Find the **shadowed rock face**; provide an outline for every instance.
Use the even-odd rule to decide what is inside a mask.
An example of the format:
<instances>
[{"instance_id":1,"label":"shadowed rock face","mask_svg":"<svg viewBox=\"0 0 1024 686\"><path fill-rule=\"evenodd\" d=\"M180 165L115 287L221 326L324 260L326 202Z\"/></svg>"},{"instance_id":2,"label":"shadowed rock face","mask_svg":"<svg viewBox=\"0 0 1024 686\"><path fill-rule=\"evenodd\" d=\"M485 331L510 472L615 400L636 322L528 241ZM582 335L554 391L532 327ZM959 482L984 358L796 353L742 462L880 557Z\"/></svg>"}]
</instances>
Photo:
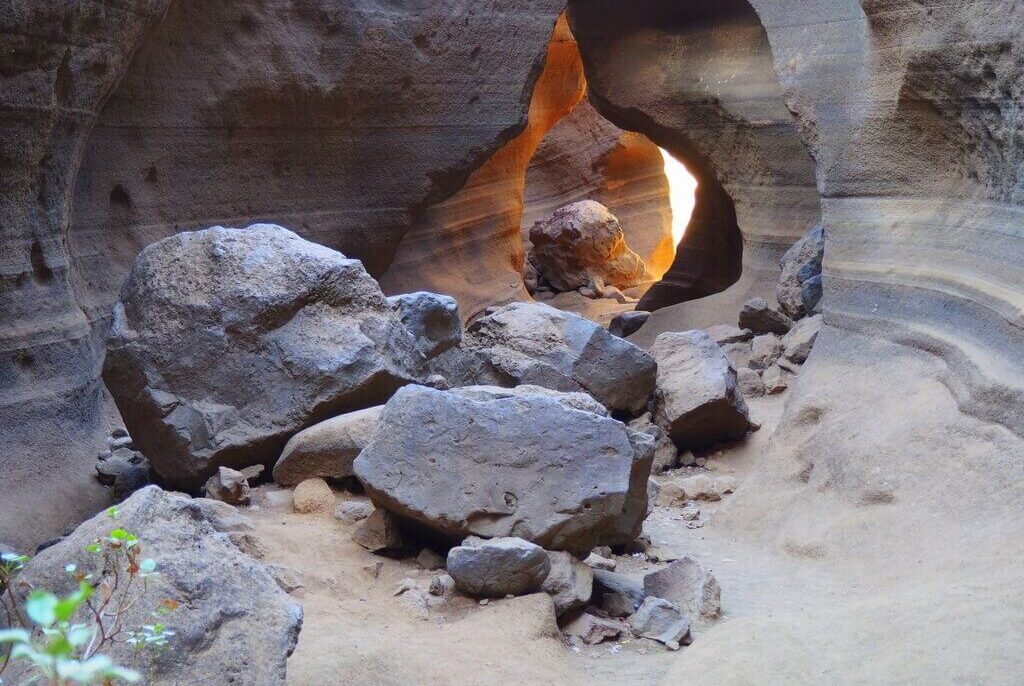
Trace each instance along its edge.
<instances>
[{"instance_id":1,"label":"shadowed rock face","mask_svg":"<svg viewBox=\"0 0 1024 686\"><path fill-rule=\"evenodd\" d=\"M739 279L742 257L744 279L733 288L747 293L775 280L780 254L814 222L820 213L813 164L794 126L775 75L768 38L754 10L745 0L700 0L682 3L665 0L639 0L624 13L616 0L581 0L570 3L569 18L583 57L591 101L600 113L622 128L641 132L685 162L700 182L696 210L666 278L645 297L640 307L649 310L722 291ZM738 305L745 299L739 293L734 299Z\"/></svg>"}]
</instances>

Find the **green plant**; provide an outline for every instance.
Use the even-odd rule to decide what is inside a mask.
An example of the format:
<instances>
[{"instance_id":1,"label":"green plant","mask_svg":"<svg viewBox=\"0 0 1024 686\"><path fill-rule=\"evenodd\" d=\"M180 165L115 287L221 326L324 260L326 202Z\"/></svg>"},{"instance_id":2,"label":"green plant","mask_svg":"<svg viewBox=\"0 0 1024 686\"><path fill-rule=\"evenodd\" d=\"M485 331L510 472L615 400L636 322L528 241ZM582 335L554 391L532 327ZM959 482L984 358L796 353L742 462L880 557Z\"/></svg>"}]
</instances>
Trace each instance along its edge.
<instances>
[{"instance_id":1,"label":"green plant","mask_svg":"<svg viewBox=\"0 0 1024 686\"><path fill-rule=\"evenodd\" d=\"M156 564L152 559L142 558L139 537L121 528L117 528L86 546L85 551L99 558L99 571L95 574L82 572L72 563L64 569L78 584L78 589L63 598L45 589L29 589L21 600L18 576L29 560L26 556L7 554L0 558L0 604L9 628L0 632L0 675L15 662L31 683L43 682L52 685L134 683L142 678L134 668L140 656L148 651L151 658L167 647L174 634L161 620L131 630L125 625L130 610L147 595L149 579L157 575ZM132 668L118 665L103 652L118 643L123 643L135 649ZM174 600L163 600L151 614L158 620L178 607ZM116 507L106 511L110 519L117 519L120 513Z\"/></svg>"}]
</instances>

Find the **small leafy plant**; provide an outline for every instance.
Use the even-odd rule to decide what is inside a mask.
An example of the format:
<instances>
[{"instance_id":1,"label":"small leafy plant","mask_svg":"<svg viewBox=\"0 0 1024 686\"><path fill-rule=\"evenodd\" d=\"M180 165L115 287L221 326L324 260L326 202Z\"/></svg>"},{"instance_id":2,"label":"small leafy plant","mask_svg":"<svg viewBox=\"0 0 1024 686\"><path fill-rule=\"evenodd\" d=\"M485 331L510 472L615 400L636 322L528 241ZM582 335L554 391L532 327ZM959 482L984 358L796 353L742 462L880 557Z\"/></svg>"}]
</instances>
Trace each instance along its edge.
<instances>
[{"instance_id":1,"label":"small leafy plant","mask_svg":"<svg viewBox=\"0 0 1024 686\"><path fill-rule=\"evenodd\" d=\"M5 616L7 629L0 630L0 676L13 663L28 677L27 683L45 683L51 686L66 686L70 684L95 684L105 686L139 681L142 675L134 668L147 652L152 667L157 654L167 648L174 632L166 627L161 618L177 609L177 602L168 599L161 602L151 614L155 619L154 623L131 629L125 626L129 611L147 595L149 579L158 574L154 560L142 557L139 537L121 528L116 528L86 546L87 552L100 558L101 568L97 575L82 572L72 563L64 569L78 584L78 589L63 598L45 589L30 589L19 593L26 584L17 578L30 558L22 555L6 554L0 558L0 606ZM118 665L103 651L123 642L134 649L131 667ZM114 506L106 512L113 521L119 517L119 510Z\"/></svg>"}]
</instances>

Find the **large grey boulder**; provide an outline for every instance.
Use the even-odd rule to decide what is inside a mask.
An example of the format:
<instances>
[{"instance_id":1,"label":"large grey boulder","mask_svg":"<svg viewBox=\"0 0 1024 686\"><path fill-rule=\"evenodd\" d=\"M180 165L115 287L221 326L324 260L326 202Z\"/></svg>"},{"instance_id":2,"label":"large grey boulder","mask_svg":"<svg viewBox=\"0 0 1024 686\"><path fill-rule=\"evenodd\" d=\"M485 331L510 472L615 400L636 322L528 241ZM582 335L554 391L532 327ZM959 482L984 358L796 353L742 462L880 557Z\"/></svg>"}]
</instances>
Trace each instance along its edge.
<instances>
[{"instance_id":1,"label":"large grey boulder","mask_svg":"<svg viewBox=\"0 0 1024 686\"><path fill-rule=\"evenodd\" d=\"M489 540L469 539L460 546L452 547L448 553L446 568L455 582L456 588L469 595L477 597L500 598L509 595L524 595L539 590L552 568L547 552L539 546L517 537L508 537Z\"/></svg>"},{"instance_id":2,"label":"large grey boulder","mask_svg":"<svg viewBox=\"0 0 1024 686\"><path fill-rule=\"evenodd\" d=\"M636 346L612 334L586 318L539 303L513 303L477 319L469 326L462 346L439 359L442 365L439 369L453 386L483 383L504 386L531 384L562 391L585 391L612 410L642 411L654 389L656 366L651 356Z\"/></svg>"},{"instance_id":3,"label":"large grey boulder","mask_svg":"<svg viewBox=\"0 0 1024 686\"><path fill-rule=\"evenodd\" d=\"M699 618L712 619L719 617L721 612L721 589L714 575L693 558L683 557L661 569L647 574L644 578L644 589L647 595L665 599L676 605L684 615L692 622Z\"/></svg>"},{"instance_id":4,"label":"large grey boulder","mask_svg":"<svg viewBox=\"0 0 1024 686\"><path fill-rule=\"evenodd\" d=\"M176 235L149 246L138 255L114 309L103 376L137 445L166 484L197 490L218 466L243 467L256 463L273 464L290 435L327 417L384 402L400 386L421 376L424 362L413 339L361 263L274 225L255 225L243 230L220 227Z\"/></svg>"},{"instance_id":5,"label":"large grey boulder","mask_svg":"<svg viewBox=\"0 0 1024 686\"><path fill-rule=\"evenodd\" d=\"M764 298L752 298L744 303L739 315L738 321L740 329L748 329L756 335L773 333L782 336L791 328L793 323L790 317L773 307Z\"/></svg>"},{"instance_id":6,"label":"large grey boulder","mask_svg":"<svg viewBox=\"0 0 1024 686\"><path fill-rule=\"evenodd\" d=\"M403 323L416 340L417 347L427 358L431 358L459 344L462 337L462 325L457 301L452 297L429 292L421 291L389 297L387 300L396 311Z\"/></svg>"},{"instance_id":7,"label":"large grey boulder","mask_svg":"<svg viewBox=\"0 0 1024 686\"><path fill-rule=\"evenodd\" d=\"M584 554L596 545L626 543L639 534L646 509L647 485L654 448L652 439L608 417L579 408L597 404L586 395L557 393L549 390L475 387L441 391L421 386L407 386L396 393L383 410L377 432L354 462L354 471L376 504L456 541L473 534L485 537L517 536L547 548Z\"/></svg>"},{"instance_id":8,"label":"large grey boulder","mask_svg":"<svg viewBox=\"0 0 1024 686\"><path fill-rule=\"evenodd\" d=\"M776 290L777 299L782 312L795 320L807 315L808 311L802 297L803 285L813 278L820 277L824 252L824 230L822 224L817 224L809 232L790 247L780 260L781 273Z\"/></svg>"},{"instance_id":9,"label":"large grey boulder","mask_svg":"<svg viewBox=\"0 0 1024 686\"><path fill-rule=\"evenodd\" d=\"M657 390L655 394L654 421L665 430L680 450L696 448L740 438L746 434L750 425L746 404L738 391L736 371L718 345L704 331L694 330L685 332L667 332L658 336L651 351L658 363Z\"/></svg>"},{"instance_id":10,"label":"large grey boulder","mask_svg":"<svg viewBox=\"0 0 1024 686\"><path fill-rule=\"evenodd\" d=\"M652 278L642 258L626 245L624 234L616 217L602 204L592 200L583 200L558 209L534 223L529 233L532 246L528 259L538 272L542 281L558 291L569 291L586 287L595 279L601 279L604 283L622 288L636 286Z\"/></svg>"},{"instance_id":11,"label":"large grey boulder","mask_svg":"<svg viewBox=\"0 0 1024 686\"><path fill-rule=\"evenodd\" d=\"M114 520L104 512L83 523L70 535L30 560L20 578L37 588L45 588L65 596L79 585L64 569L69 564L75 564L78 572L100 578L104 557L85 551L85 547L119 527L139 536L142 557L155 560L158 573L131 592L141 597L126 610L125 625L131 628L153 623L152 613L164 599L178 603L178 609L160 618L174 634L166 651L156 654L153 677L145 683L166 685L187 683L285 686L287 659L295 648L302 623L302 607L281 590L268 569L240 549L233 541L243 540L250 525L236 509L218 501L191 498L148 485L119 506L120 515ZM123 642L115 642L106 652L122 664L132 664L136 651Z\"/></svg>"},{"instance_id":12,"label":"large grey boulder","mask_svg":"<svg viewBox=\"0 0 1024 686\"><path fill-rule=\"evenodd\" d=\"M282 485L295 485L309 478L340 479L353 476L352 463L368 442L377 425L383 406L380 405L333 417L301 431L289 439L273 471L274 481Z\"/></svg>"}]
</instances>

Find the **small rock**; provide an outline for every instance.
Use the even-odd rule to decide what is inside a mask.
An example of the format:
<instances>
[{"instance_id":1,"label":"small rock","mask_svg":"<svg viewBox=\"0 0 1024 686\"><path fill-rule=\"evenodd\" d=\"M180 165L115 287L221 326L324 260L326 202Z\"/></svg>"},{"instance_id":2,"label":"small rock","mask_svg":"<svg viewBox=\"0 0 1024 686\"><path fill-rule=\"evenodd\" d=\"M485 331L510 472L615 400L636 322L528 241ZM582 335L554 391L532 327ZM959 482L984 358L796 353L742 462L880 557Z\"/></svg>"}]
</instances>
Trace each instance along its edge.
<instances>
[{"instance_id":1,"label":"small rock","mask_svg":"<svg viewBox=\"0 0 1024 686\"><path fill-rule=\"evenodd\" d=\"M418 585L415 579L409 578L404 578L399 583L393 595L397 597L413 590L417 590Z\"/></svg>"},{"instance_id":2,"label":"small rock","mask_svg":"<svg viewBox=\"0 0 1024 686\"><path fill-rule=\"evenodd\" d=\"M383 562L377 561L369 565L362 567L363 571L365 572L374 579L378 578L383 566Z\"/></svg>"},{"instance_id":3,"label":"small rock","mask_svg":"<svg viewBox=\"0 0 1024 686\"><path fill-rule=\"evenodd\" d=\"M620 289L613 285L606 285L604 291L602 298L613 300L620 304L629 304L638 302L638 299L632 297L627 295Z\"/></svg>"},{"instance_id":4,"label":"small rock","mask_svg":"<svg viewBox=\"0 0 1024 686\"><path fill-rule=\"evenodd\" d=\"M416 561L421 568L428 571L434 571L445 567L445 559L433 550L429 548L423 548L417 556Z\"/></svg>"},{"instance_id":5,"label":"small rock","mask_svg":"<svg viewBox=\"0 0 1024 686\"><path fill-rule=\"evenodd\" d=\"M651 478L648 482L648 504L647 511L648 515L653 512L655 507L658 503L658 499L660 495L661 486L655 479Z\"/></svg>"},{"instance_id":6,"label":"small rock","mask_svg":"<svg viewBox=\"0 0 1024 686\"><path fill-rule=\"evenodd\" d=\"M378 552L396 550L402 548L404 542L400 530L397 518L385 509L379 508L357 525L352 534L353 541L371 552Z\"/></svg>"},{"instance_id":7,"label":"small rock","mask_svg":"<svg viewBox=\"0 0 1024 686\"><path fill-rule=\"evenodd\" d=\"M692 504L683 508L680 513L680 517L685 521L695 521L699 520L701 512L698 506Z\"/></svg>"},{"instance_id":8,"label":"small rock","mask_svg":"<svg viewBox=\"0 0 1024 686\"><path fill-rule=\"evenodd\" d=\"M646 554L648 560L655 563L664 562L672 562L678 559L678 555L655 546L653 546L648 549Z\"/></svg>"},{"instance_id":9,"label":"small rock","mask_svg":"<svg viewBox=\"0 0 1024 686\"><path fill-rule=\"evenodd\" d=\"M793 324L792 320L786 315L769 305L767 301L762 298L754 298L749 300L744 304L739 316L739 327L751 330L755 335L771 333L782 335L788 332Z\"/></svg>"},{"instance_id":10,"label":"small rock","mask_svg":"<svg viewBox=\"0 0 1024 686\"><path fill-rule=\"evenodd\" d=\"M678 462L678 450L665 431L654 423L650 413L646 412L639 417L630 421L628 425L631 429L645 433L655 439L655 451L651 471L655 474L659 474L675 466Z\"/></svg>"},{"instance_id":11,"label":"small rock","mask_svg":"<svg viewBox=\"0 0 1024 686\"><path fill-rule=\"evenodd\" d=\"M738 485L736 478L731 476L720 476L715 479L716 486L720 494L725 495L735 492Z\"/></svg>"},{"instance_id":12,"label":"small rock","mask_svg":"<svg viewBox=\"0 0 1024 686\"><path fill-rule=\"evenodd\" d=\"M696 457L692 451L684 451L679 454L678 465L684 467L690 467L695 466L696 462Z\"/></svg>"},{"instance_id":13,"label":"small rock","mask_svg":"<svg viewBox=\"0 0 1024 686\"><path fill-rule=\"evenodd\" d=\"M363 521L373 514L375 508L371 502L359 500L347 500L338 504L334 511L334 516L339 520L350 524L354 524Z\"/></svg>"},{"instance_id":14,"label":"small rock","mask_svg":"<svg viewBox=\"0 0 1024 686\"><path fill-rule=\"evenodd\" d=\"M596 546L598 547L593 548L591 552L599 556L610 559L614 553L609 545Z\"/></svg>"},{"instance_id":15,"label":"small rock","mask_svg":"<svg viewBox=\"0 0 1024 686\"><path fill-rule=\"evenodd\" d=\"M735 369L749 367L752 354L752 349L751 342L747 342L731 343L722 345L721 348L726 357Z\"/></svg>"},{"instance_id":16,"label":"small rock","mask_svg":"<svg viewBox=\"0 0 1024 686\"><path fill-rule=\"evenodd\" d=\"M301 574L296 570L290 567L271 564L265 566L279 587L287 593L291 593L298 589L304 587L301 578Z\"/></svg>"},{"instance_id":17,"label":"small rock","mask_svg":"<svg viewBox=\"0 0 1024 686\"><path fill-rule=\"evenodd\" d=\"M292 495L294 512L306 514L326 511L330 511L335 501L335 496L325 481L319 478L304 480L296 486Z\"/></svg>"},{"instance_id":18,"label":"small rock","mask_svg":"<svg viewBox=\"0 0 1024 686\"><path fill-rule=\"evenodd\" d=\"M593 572L589 566L581 562L568 553L557 551L549 551L548 555L551 565L550 572L541 586L542 591L549 594L554 602L556 615L560 616L569 611L584 607L591 597L593 589Z\"/></svg>"},{"instance_id":19,"label":"small rock","mask_svg":"<svg viewBox=\"0 0 1024 686\"><path fill-rule=\"evenodd\" d=\"M550 572L551 564L548 554L543 548L520 538L508 537L481 541L468 539L448 552L447 571L453 578L459 590L469 595L480 597L500 598L509 594L522 595L538 590Z\"/></svg>"},{"instance_id":20,"label":"small rock","mask_svg":"<svg viewBox=\"0 0 1024 686\"><path fill-rule=\"evenodd\" d=\"M781 342L784 348L784 357L788 360L798 364L805 362L813 347L822 325L822 315L816 315L799 321L785 336Z\"/></svg>"},{"instance_id":21,"label":"small rock","mask_svg":"<svg viewBox=\"0 0 1024 686\"><path fill-rule=\"evenodd\" d=\"M295 434L286 444L280 458L273 468L274 481L282 485L294 485L306 479L317 478L326 478L338 480L353 476L353 461L367 444L377 425L383 406L376 406L337 416L316 424Z\"/></svg>"},{"instance_id":22,"label":"small rock","mask_svg":"<svg viewBox=\"0 0 1024 686\"><path fill-rule=\"evenodd\" d=\"M604 570L593 570L595 591L599 593L620 593L628 597L633 603L634 610L641 604L646 596L642 580L625 574Z\"/></svg>"},{"instance_id":23,"label":"small rock","mask_svg":"<svg viewBox=\"0 0 1024 686\"><path fill-rule=\"evenodd\" d=\"M737 384L740 391L745 397L759 397L765 395L765 389L763 381L760 375L755 370L745 367L737 369Z\"/></svg>"},{"instance_id":24,"label":"small rock","mask_svg":"<svg viewBox=\"0 0 1024 686\"><path fill-rule=\"evenodd\" d=\"M206 482L204 489L205 497L234 505L249 505L251 498L251 493L247 478L240 472L223 466L218 468L218 472Z\"/></svg>"},{"instance_id":25,"label":"small rock","mask_svg":"<svg viewBox=\"0 0 1024 686\"><path fill-rule=\"evenodd\" d=\"M686 644L690 635L689 623L676 606L665 599L648 596L628 621L633 634L639 637L656 640L665 644L673 642L680 644Z\"/></svg>"},{"instance_id":26,"label":"small rock","mask_svg":"<svg viewBox=\"0 0 1024 686\"><path fill-rule=\"evenodd\" d=\"M150 465L142 453L128 448L120 448L111 452L105 452L100 454L97 459L96 470L96 479L104 485L112 488L114 500L120 500L151 483Z\"/></svg>"},{"instance_id":27,"label":"small rock","mask_svg":"<svg viewBox=\"0 0 1024 686\"><path fill-rule=\"evenodd\" d=\"M637 609L637 605L630 596L622 592L609 592L601 594L601 600L600 607L609 617L618 618L626 618L632 615Z\"/></svg>"},{"instance_id":28,"label":"small rock","mask_svg":"<svg viewBox=\"0 0 1024 686\"><path fill-rule=\"evenodd\" d=\"M752 342L752 351L750 365L751 369L766 369L777 361L781 356L784 350L784 347L780 338L773 334L762 334L754 338Z\"/></svg>"},{"instance_id":29,"label":"small rock","mask_svg":"<svg viewBox=\"0 0 1024 686\"><path fill-rule=\"evenodd\" d=\"M485 606L489 604L490 600L491 599L486 598L479 600L479 606Z\"/></svg>"},{"instance_id":30,"label":"small rock","mask_svg":"<svg viewBox=\"0 0 1024 686\"><path fill-rule=\"evenodd\" d=\"M134 443L131 437L127 435L123 436L109 438L107 442L110 449L112 451L122 448L134 449Z\"/></svg>"},{"instance_id":31,"label":"small rock","mask_svg":"<svg viewBox=\"0 0 1024 686\"><path fill-rule=\"evenodd\" d=\"M644 578L644 588L648 598L653 597L665 599L677 606L684 616L693 619L700 617L711 619L719 617L721 612L721 592L720 587L714 575L693 558L684 557L673 562L664 568L647 574Z\"/></svg>"},{"instance_id":32,"label":"small rock","mask_svg":"<svg viewBox=\"0 0 1024 686\"><path fill-rule=\"evenodd\" d=\"M706 474L694 474L694 475L678 480L675 483L684 494L677 500L693 500L716 501L721 500L721 494L714 479Z\"/></svg>"},{"instance_id":33,"label":"small rock","mask_svg":"<svg viewBox=\"0 0 1024 686\"><path fill-rule=\"evenodd\" d=\"M706 329L706 333L721 346L728 344L750 341L754 336L753 332L748 329L743 329L730 325L722 324L709 327Z\"/></svg>"},{"instance_id":34,"label":"small rock","mask_svg":"<svg viewBox=\"0 0 1024 686\"><path fill-rule=\"evenodd\" d=\"M422 291L388 297L387 301L397 312L402 322L416 340L417 347L426 358L430 359L459 344L462 338L462 326L457 301L449 296Z\"/></svg>"},{"instance_id":35,"label":"small rock","mask_svg":"<svg viewBox=\"0 0 1024 686\"><path fill-rule=\"evenodd\" d=\"M783 357L778 360L776 364L778 365L780 369L791 374L795 375L799 374L800 368L799 364L791 361Z\"/></svg>"},{"instance_id":36,"label":"small rock","mask_svg":"<svg viewBox=\"0 0 1024 686\"><path fill-rule=\"evenodd\" d=\"M646 311L631 311L618 314L611 321L608 329L611 334L621 338L625 338L639 330L647 321L651 313Z\"/></svg>"},{"instance_id":37,"label":"small rock","mask_svg":"<svg viewBox=\"0 0 1024 686\"><path fill-rule=\"evenodd\" d=\"M454 579L447 573L433 575L428 592L432 595L446 598L452 595L456 587Z\"/></svg>"},{"instance_id":38,"label":"small rock","mask_svg":"<svg viewBox=\"0 0 1024 686\"><path fill-rule=\"evenodd\" d=\"M784 391L788 388L788 382L784 373L777 364L766 369L762 377L765 385L766 393L770 395L778 394Z\"/></svg>"},{"instance_id":39,"label":"small rock","mask_svg":"<svg viewBox=\"0 0 1024 686\"><path fill-rule=\"evenodd\" d=\"M564 634L578 638L588 645L597 645L606 640L619 638L627 631L627 627L621 622L602 618L583 612L562 628Z\"/></svg>"},{"instance_id":40,"label":"small rock","mask_svg":"<svg viewBox=\"0 0 1024 686\"><path fill-rule=\"evenodd\" d=\"M592 569L597 569L609 571L614 571L617 565L616 561L596 554L592 552L583 562Z\"/></svg>"},{"instance_id":41,"label":"small rock","mask_svg":"<svg viewBox=\"0 0 1024 686\"><path fill-rule=\"evenodd\" d=\"M115 439L129 436L128 432L125 428L121 427L115 427L111 432L110 436Z\"/></svg>"}]
</instances>

